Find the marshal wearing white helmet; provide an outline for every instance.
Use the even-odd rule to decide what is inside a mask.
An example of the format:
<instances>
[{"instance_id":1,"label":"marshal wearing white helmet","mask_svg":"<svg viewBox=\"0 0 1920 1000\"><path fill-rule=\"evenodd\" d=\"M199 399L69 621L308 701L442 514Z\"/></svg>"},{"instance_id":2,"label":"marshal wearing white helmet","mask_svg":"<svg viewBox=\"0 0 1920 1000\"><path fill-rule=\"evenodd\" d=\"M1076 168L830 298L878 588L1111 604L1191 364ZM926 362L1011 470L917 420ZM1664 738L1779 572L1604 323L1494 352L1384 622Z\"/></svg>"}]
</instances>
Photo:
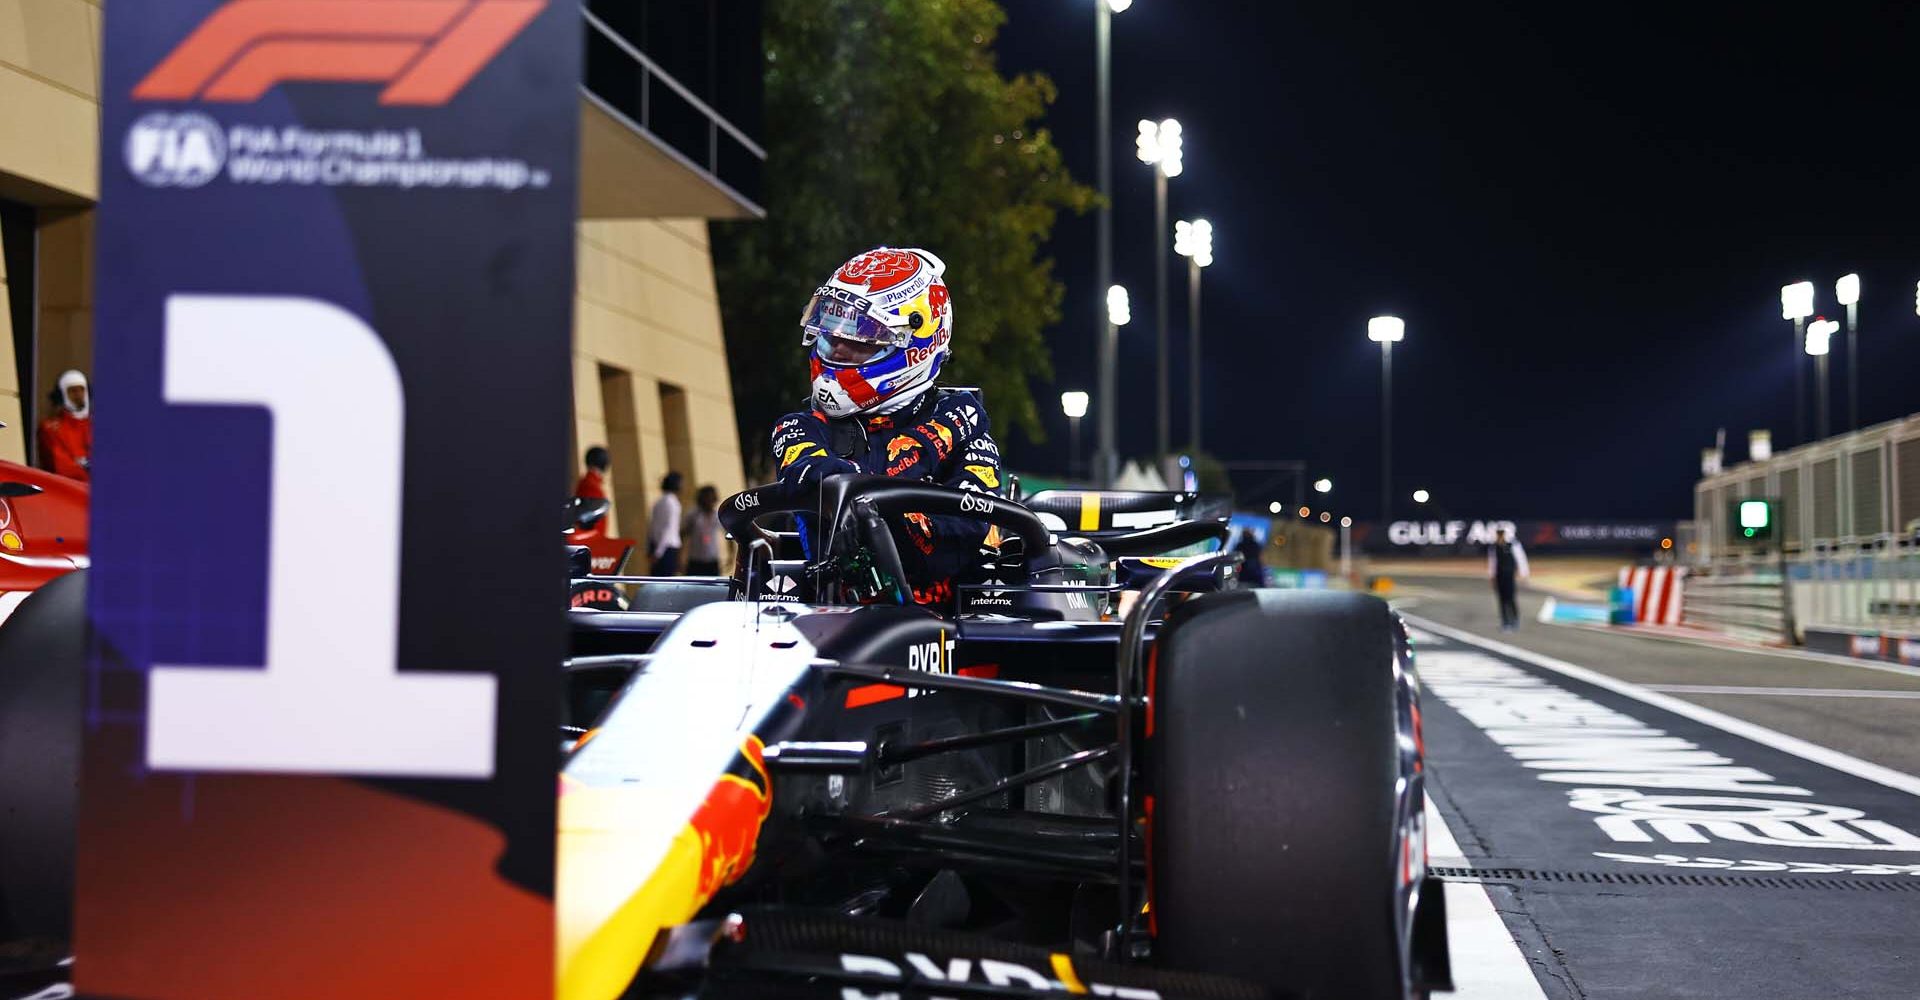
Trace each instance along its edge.
<instances>
[{"instance_id":1,"label":"marshal wearing white helmet","mask_svg":"<svg viewBox=\"0 0 1920 1000\"><path fill-rule=\"evenodd\" d=\"M962 489L1000 493L999 454L982 401L972 391L936 389L935 382L952 346L953 304L943 277L945 263L926 250L880 247L851 258L817 289L801 317L802 343L811 349L811 400L807 409L785 415L775 426L771 444L782 484L814 487L826 476L849 471L925 480ZM949 599L953 577L975 562L988 530L984 524L967 519L913 516L907 517L902 550L918 599L931 604Z\"/></svg>"}]
</instances>

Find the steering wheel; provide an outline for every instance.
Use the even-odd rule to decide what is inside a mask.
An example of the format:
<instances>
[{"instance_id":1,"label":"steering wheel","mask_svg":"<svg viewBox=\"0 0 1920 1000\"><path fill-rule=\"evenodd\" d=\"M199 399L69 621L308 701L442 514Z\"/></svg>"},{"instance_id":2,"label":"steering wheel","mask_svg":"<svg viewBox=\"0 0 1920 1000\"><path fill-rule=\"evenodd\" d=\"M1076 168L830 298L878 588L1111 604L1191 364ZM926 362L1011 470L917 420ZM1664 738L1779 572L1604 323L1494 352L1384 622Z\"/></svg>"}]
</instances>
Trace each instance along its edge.
<instances>
[{"instance_id":1,"label":"steering wheel","mask_svg":"<svg viewBox=\"0 0 1920 1000\"><path fill-rule=\"evenodd\" d=\"M798 490L779 484L759 487L732 496L719 507L719 519L732 537L743 540L750 530L764 538L767 534L754 523L760 518L779 513L812 513L810 549L822 560L864 549L878 573L873 583L882 586L888 577L897 584L893 596L904 603L907 575L886 520L912 513L968 518L991 524L1022 540L1030 573L1050 568L1059 561L1050 531L1033 512L1016 502L985 493L955 489L918 481L863 474L845 474L826 478L816 490ZM843 586L856 582L844 578L838 581Z\"/></svg>"},{"instance_id":2,"label":"steering wheel","mask_svg":"<svg viewBox=\"0 0 1920 1000\"><path fill-rule=\"evenodd\" d=\"M840 541L843 532L852 531L872 555L879 571L902 583L907 579L890 532L886 531L882 516L898 517L911 513L967 518L993 525L1022 540L1030 571L1042 570L1057 562L1050 532L1037 516L1021 504L986 493L956 489L914 480L904 480L872 475L849 474L827 478L820 490L820 506L826 517L828 550Z\"/></svg>"}]
</instances>

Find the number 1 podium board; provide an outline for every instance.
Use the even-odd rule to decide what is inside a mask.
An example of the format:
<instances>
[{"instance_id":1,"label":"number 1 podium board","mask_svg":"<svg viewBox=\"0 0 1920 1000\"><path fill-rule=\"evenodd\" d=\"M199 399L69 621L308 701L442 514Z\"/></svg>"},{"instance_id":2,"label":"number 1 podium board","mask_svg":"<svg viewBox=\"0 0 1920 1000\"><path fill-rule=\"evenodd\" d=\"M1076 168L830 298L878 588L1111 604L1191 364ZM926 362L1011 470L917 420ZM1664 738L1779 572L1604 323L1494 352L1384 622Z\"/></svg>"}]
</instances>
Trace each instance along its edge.
<instances>
[{"instance_id":1,"label":"number 1 podium board","mask_svg":"<svg viewBox=\"0 0 1920 1000\"><path fill-rule=\"evenodd\" d=\"M96 638L88 678L74 942L76 987L83 996L152 997L551 996L553 835L558 661L564 654L564 569L558 493L568 469L569 371L580 44L578 7L562 0L175 0L117 5L106 13L96 311L97 422L89 608Z\"/></svg>"}]
</instances>

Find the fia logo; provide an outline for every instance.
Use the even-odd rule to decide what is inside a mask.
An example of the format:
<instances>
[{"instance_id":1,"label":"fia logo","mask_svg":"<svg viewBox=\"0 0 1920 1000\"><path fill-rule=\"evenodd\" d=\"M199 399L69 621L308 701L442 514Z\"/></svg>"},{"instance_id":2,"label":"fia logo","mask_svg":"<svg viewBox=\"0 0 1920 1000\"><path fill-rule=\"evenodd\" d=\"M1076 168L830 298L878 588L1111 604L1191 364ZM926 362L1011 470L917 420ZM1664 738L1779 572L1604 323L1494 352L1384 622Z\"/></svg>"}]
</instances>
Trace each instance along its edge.
<instances>
[{"instance_id":1,"label":"fia logo","mask_svg":"<svg viewBox=\"0 0 1920 1000\"><path fill-rule=\"evenodd\" d=\"M195 112L153 112L141 117L128 131L123 148L126 165L135 178L149 187L200 187L218 176L224 164L227 150L224 132L220 125L207 115Z\"/></svg>"}]
</instances>

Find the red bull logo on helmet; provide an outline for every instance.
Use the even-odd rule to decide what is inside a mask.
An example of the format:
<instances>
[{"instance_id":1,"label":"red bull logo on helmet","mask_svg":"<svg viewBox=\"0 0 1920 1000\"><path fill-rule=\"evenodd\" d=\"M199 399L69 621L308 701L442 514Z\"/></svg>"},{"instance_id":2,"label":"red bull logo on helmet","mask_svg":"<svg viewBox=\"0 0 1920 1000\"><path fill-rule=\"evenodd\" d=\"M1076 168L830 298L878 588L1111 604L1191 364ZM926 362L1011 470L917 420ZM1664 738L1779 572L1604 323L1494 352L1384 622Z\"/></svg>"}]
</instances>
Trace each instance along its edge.
<instances>
[{"instance_id":1,"label":"red bull logo on helmet","mask_svg":"<svg viewBox=\"0 0 1920 1000\"><path fill-rule=\"evenodd\" d=\"M884 248L879 248L862 254L847 262L835 275L835 279L851 285L862 285L873 293L888 290L912 278L923 265L922 259L909 251Z\"/></svg>"}]
</instances>

